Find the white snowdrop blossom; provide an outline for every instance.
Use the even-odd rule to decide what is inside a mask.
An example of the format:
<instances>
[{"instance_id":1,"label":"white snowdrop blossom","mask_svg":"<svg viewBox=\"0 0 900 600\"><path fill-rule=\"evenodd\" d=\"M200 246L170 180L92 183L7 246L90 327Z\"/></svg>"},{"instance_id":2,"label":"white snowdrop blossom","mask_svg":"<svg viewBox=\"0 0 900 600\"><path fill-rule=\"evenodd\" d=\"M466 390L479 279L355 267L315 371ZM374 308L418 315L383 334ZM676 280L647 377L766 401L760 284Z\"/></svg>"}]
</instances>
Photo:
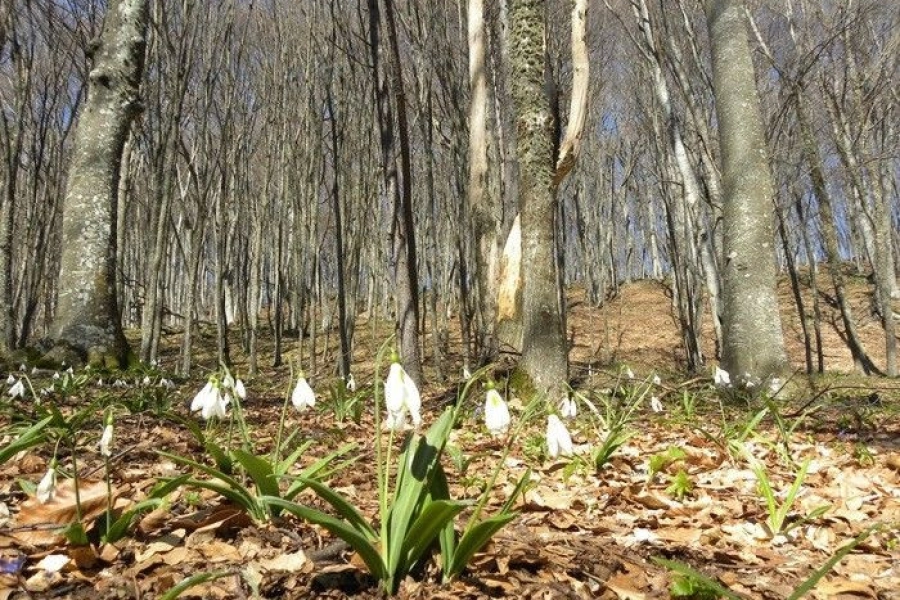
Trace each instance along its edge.
<instances>
[{"instance_id":1,"label":"white snowdrop blossom","mask_svg":"<svg viewBox=\"0 0 900 600\"><path fill-rule=\"evenodd\" d=\"M168 389L174 388L176 386L175 385L170 379L164 378L157 383L158 387L162 387Z\"/></svg>"},{"instance_id":2,"label":"white snowdrop blossom","mask_svg":"<svg viewBox=\"0 0 900 600\"><path fill-rule=\"evenodd\" d=\"M56 482L57 478L56 473L56 467L55 460L52 460L50 466L36 488L36 497L40 503L45 504L51 501L54 497L56 493Z\"/></svg>"},{"instance_id":3,"label":"white snowdrop blossom","mask_svg":"<svg viewBox=\"0 0 900 600\"><path fill-rule=\"evenodd\" d=\"M101 455L108 458L112 455L111 444L112 446L113 432L113 425L110 420L104 427L99 443L99 450Z\"/></svg>"},{"instance_id":4,"label":"white snowdrop blossom","mask_svg":"<svg viewBox=\"0 0 900 600\"><path fill-rule=\"evenodd\" d=\"M463 380L468 381L472 376L471 372L467 365L464 365L462 369L462 376Z\"/></svg>"},{"instance_id":5,"label":"white snowdrop blossom","mask_svg":"<svg viewBox=\"0 0 900 600\"><path fill-rule=\"evenodd\" d=\"M398 362L393 362L390 367L388 376L385 382L384 389L385 404L388 414L385 426L390 429L398 429L402 427L407 411L410 416L414 427L418 427L421 422L421 399L419 391L415 383L408 375Z\"/></svg>"},{"instance_id":6,"label":"white snowdrop blossom","mask_svg":"<svg viewBox=\"0 0 900 600\"><path fill-rule=\"evenodd\" d=\"M560 414L563 419L574 419L577 415L577 406L574 398L564 396L560 403L559 410Z\"/></svg>"},{"instance_id":7,"label":"white snowdrop blossom","mask_svg":"<svg viewBox=\"0 0 900 600\"><path fill-rule=\"evenodd\" d=\"M655 373L651 381L655 385L661 385L662 382L660 377L656 374Z\"/></svg>"},{"instance_id":8,"label":"white snowdrop blossom","mask_svg":"<svg viewBox=\"0 0 900 600\"><path fill-rule=\"evenodd\" d=\"M486 391L484 414L484 419L486 427L493 436L499 436L506 433L511 421L510 413L507 404L496 389L492 387Z\"/></svg>"},{"instance_id":9,"label":"white snowdrop blossom","mask_svg":"<svg viewBox=\"0 0 900 600\"><path fill-rule=\"evenodd\" d=\"M314 407L316 403L315 394L302 373L299 377L292 393L291 400L294 407L298 410L303 411L309 408Z\"/></svg>"},{"instance_id":10,"label":"white snowdrop blossom","mask_svg":"<svg viewBox=\"0 0 900 600\"><path fill-rule=\"evenodd\" d=\"M200 390L193 400L191 406L191 412L195 412L199 410L203 419L207 420L213 417L225 418L226 414L226 410L229 403L229 398L221 393L218 385L212 381L208 381L206 385Z\"/></svg>"},{"instance_id":11,"label":"white snowdrop blossom","mask_svg":"<svg viewBox=\"0 0 900 600\"><path fill-rule=\"evenodd\" d=\"M347 375L345 384L346 390L352 393L356 391L356 384L355 379L352 373Z\"/></svg>"},{"instance_id":12,"label":"white snowdrop blossom","mask_svg":"<svg viewBox=\"0 0 900 600\"><path fill-rule=\"evenodd\" d=\"M56 380L60 379L60 373L57 371L53 373L52 379Z\"/></svg>"},{"instance_id":13,"label":"white snowdrop blossom","mask_svg":"<svg viewBox=\"0 0 900 600\"><path fill-rule=\"evenodd\" d=\"M23 381L19 378L12 386L8 391L8 395L12 398L20 397L24 399L25 395L25 389Z\"/></svg>"},{"instance_id":14,"label":"white snowdrop blossom","mask_svg":"<svg viewBox=\"0 0 900 600\"><path fill-rule=\"evenodd\" d=\"M246 389L244 383L239 377L235 382L234 389L235 395L241 400L246 400Z\"/></svg>"},{"instance_id":15,"label":"white snowdrop blossom","mask_svg":"<svg viewBox=\"0 0 900 600\"><path fill-rule=\"evenodd\" d=\"M624 373L625 377L630 380L634 379L635 378L635 374L634 373L630 367L626 367Z\"/></svg>"},{"instance_id":16,"label":"white snowdrop blossom","mask_svg":"<svg viewBox=\"0 0 900 600\"><path fill-rule=\"evenodd\" d=\"M25 372L27 369L26 365L23 362L21 365L20 363L19 370L21 372Z\"/></svg>"},{"instance_id":17,"label":"white snowdrop blossom","mask_svg":"<svg viewBox=\"0 0 900 600\"><path fill-rule=\"evenodd\" d=\"M769 382L769 390L772 395L776 395L782 388L784 384L780 378L774 377Z\"/></svg>"},{"instance_id":18,"label":"white snowdrop blossom","mask_svg":"<svg viewBox=\"0 0 900 600\"><path fill-rule=\"evenodd\" d=\"M66 373L70 374L68 375L72 375L74 374L74 370L72 366L69 366L67 370L66 368ZM85 366L85 370L89 370L90 368L89 364L86 368Z\"/></svg>"},{"instance_id":19,"label":"white snowdrop blossom","mask_svg":"<svg viewBox=\"0 0 900 600\"><path fill-rule=\"evenodd\" d=\"M651 396L650 403L651 410L655 413L663 412L663 406L659 398L655 396Z\"/></svg>"},{"instance_id":20,"label":"white snowdrop blossom","mask_svg":"<svg viewBox=\"0 0 900 600\"><path fill-rule=\"evenodd\" d=\"M7 378L6 382L8 385L12 385L16 382L16 378L10 373Z\"/></svg>"},{"instance_id":21,"label":"white snowdrop blossom","mask_svg":"<svg viewBox=\"0 0 900 600\"><path fill-rule=\"evenodd\" d=\"M120 379L116 379L113 383L113 387L122 388L128 387L128 385L124 380Z\"/></svg>"},{"instance_id":22,"label":"white snowdrop blossom","mask_svg":"<svg viewBox=\"0 0 900 600\"><path fill-rule=\"evenodd\" d=\"M714 373L713 380L716 386L722 387L731 385L731 379L729 373L716 365Z\"/></svg>"},{"instance_id":23,"label":"white snowdrop blossom","mask_svg":"<svg viewBox=\"0 0 900 600\"><path fill-rule=\"evenodd\" d=\"M557 415L553 414L548 416L546 434L546 439L548 454L549 458L555 458L559 456L570 456L573 452L573 445L570 433Z\"/></svg>"},{"instance_id":24,"label":"white snowdrop blossom","mask_svg":"<svg viewBox=\"0 0 900 600\"><path fill-rule=\"evenodd\" d=\"M150 375L145 375L141 383L142 383L143 386L149 386L151 383L151 378L148 376Z\"/></svg>"}]
</instances>

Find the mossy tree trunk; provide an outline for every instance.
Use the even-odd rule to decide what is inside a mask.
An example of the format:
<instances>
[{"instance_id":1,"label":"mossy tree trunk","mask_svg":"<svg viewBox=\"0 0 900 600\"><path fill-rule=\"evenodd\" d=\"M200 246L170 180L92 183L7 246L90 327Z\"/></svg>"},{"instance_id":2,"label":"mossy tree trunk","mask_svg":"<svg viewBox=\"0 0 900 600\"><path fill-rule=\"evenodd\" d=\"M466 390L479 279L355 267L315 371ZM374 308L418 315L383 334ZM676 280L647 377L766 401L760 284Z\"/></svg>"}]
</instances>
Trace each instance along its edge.
<instances>
[{"instance_id":1,"label":"mossy tree trunk","mask_svg":"<svg viewBox=\"0 0 900 600\"><path fill-rule=\"evenodd\" d=\"M721 150L722 176L724 185L723 210L724 223L723 332L722 363L737 381L765 379L784 370L787 364L776 292L776 263L773 209L774 192L749 42L749 24L742 0L706 0L706 10L713 66L713 84Z\"/></svg>"},{"instance_id":2,"label":"mossy tree trunk","mask_svg":"<svg viewBox=\"0 0 900 600\"><path fill-rule=\"evenodd\" d=\"M63 210L62 249L58 307L52 329L52 335L56 346L50 357L78 359L93 364L120 368L130 356L131 352L122 330L115 289L116 253L116 221L121 158L131 122L139 110L139 88L143 67L148 17L148 0L110 0L103 31L95 48L93 67L90 72L88 97L78 123Z\"/></svg>"}]
</instances>

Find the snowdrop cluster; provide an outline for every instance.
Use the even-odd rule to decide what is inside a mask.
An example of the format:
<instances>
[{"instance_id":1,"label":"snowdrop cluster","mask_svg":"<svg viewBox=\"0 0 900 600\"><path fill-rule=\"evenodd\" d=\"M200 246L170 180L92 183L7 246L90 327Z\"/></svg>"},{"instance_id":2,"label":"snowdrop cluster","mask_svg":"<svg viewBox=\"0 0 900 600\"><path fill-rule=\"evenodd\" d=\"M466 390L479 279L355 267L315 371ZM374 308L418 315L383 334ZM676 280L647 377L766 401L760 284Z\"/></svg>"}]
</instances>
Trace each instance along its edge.
<instances>
[{"instance_id":1,"label":"snowdrop cluster","mask_svg":"<svg viewBox=\"0 0 900 600\"><path fill-rule=\"evenodd\" d=\"M397 431L405 426L407 412L415 428L421 424L421 399L419 391L415 383L405 371L400 363L395 360L391 364L384 388L384 396L387 413L384 425L386 429Z\"/></svg>"},{"instance_id":2,"label":"snowdrop cluster","mask_svg":"<svg viewBox=\"0 0 900 600\"><path fill-rule=\"evenodd\" d=\"M713 377L714 384L718 387L729 387L731 384L731 378L729 373L716 365Z\"/></svg>"},{"instance_id":3,"label":"snowdrop cluster","mask_svg":"<svg viewBox=\"0 0 900 600\"><path fill-rule=\"evenodd\" d=\"M227 408L235 397L241 400L246 399L246 390L242 380L233 378L230 374L226 373L225 377L220 381L215 377L211 377L207 383L194 398L191 405L191 412L200 411L202 419L208 420L213 417L225 418Z\"/></svg>"},{"instance_id":4,"label":"snowdrop cluster","mask_svg":"<svg viewBox=\"0 0 900 600\"><path fill-rule=\"evenodd\" d=\"M560 416L564 419L574 419L577 415L577 407L575 399L567 395L562 398L559 407Z\"/></svg>"}]
</instances>

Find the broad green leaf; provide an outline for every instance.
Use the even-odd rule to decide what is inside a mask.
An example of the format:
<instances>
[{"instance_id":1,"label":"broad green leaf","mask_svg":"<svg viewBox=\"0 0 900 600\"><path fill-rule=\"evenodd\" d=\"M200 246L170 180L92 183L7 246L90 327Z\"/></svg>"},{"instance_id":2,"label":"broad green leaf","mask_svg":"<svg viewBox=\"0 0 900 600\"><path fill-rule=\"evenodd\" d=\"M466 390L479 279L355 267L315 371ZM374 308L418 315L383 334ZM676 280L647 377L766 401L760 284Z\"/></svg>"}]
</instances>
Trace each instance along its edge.
<instances>
[{"instance_id":1,"label":"broad green leaf","mask_svg":"<svg viewBox=\"0 0 900 600\"><path fill-rule=\"evenodd\" d=\"M473 526L468 528L460 539L452 557L445 557L445 570L444 579L447 580L461 573L473 556L502 528L518 516L518 512L505 512L485 519Z\"/></svg>"},{"instance_id":2,"label":"broad green leaf","mask_svg":"<svg viewBox=\"0 0 900 600\"><path fill-rule=\"evenodd\" d=\"M389 576L383 560L376 546L363 532L347 523L320 511L275 497L264 496L260 500L266 505L273 505L311 523L319 525L346 542L357 552L366 564L371 574L379 580L386 580Z\"/></svg>"},{"instance_id":3,"label":"broad green leaf","mask_svg":"<svg viewBox=\"0 0 900 600\"><path fill-rule=\"evenodd\" d=\"M42 442L44 438L44 430L50 422L54 420L54 416L48 416L34 424L26 430L15 440L1 450L0 451L0 464L4 463L21 451L38 444Z\"/></svg>"},{"instance_id":4,"label":"broad green leaf","mask_svg":"<svg viewBox=\"0 0 900 600\"><path fill-rule=\"evenodd\" d=\"M229 475L219 470L185 457L163 451L158 451L158 454L170 459L179 464L192 467L214 478L219 479L224 482L229 486L236 489L245 489L245 486Z\"/></svg>"},{"instance_id":5,"label":"broad green leaf","mask_svg":"<svg viewBox=\"0 0 900 600\"><path fill-rule=\"evenodd\" d=\"M147 510L155 509L165 501L159 498L149 498L133 506L121 515L112 523L107 531L102 532L105 543L113 543L119 540L126 535L134 520L137 516Z\"/></svg>"},{"instance_id":6,"label":"broad green leaf","mask_svg":"<svg viewBox=\"0 0 900 600\"><path fill-rule=\"evenodd\" d=\"M422 499L429 486L429 480L434 466L439 460L456 416L455 411L448 407L423 437L417 437L400 457L398 467L397 488L394 503L390 510L389 518L388 539L384 541L387 557L388 570L392 573L396 572L401 556L402 545L411 522L421 507ZM412 460L408 457L412 451Z\"/></svg>"},{"instance_id":7,"label":"broad green leaf","mask_svg":"<svg viewBox=\"0 0 900 600\"><path fill-rule=\"evenodd\" d=\"M364 535L367 540L372 541L377 540L378 536L376 532L355 507L341 495L328 486L321 482L313 479L301 478L297 478L309 487L321 498L331 505L340 516L354 529Z\"/></svg>"},{"instance_id":8,"label":"broad green leaf","mask_svg":"<svg viewBox=\"0 0 900 600\"><path fill-rule=\"evenodd\" d=\"M269 462L242 449L235 449L232 453L237 460L244 468L253 480L259 493L263 495L279 496L280 492L277 480L272 466Z\"/></svg>"},{"instance_id":9,"label":"broad green leaf","mask_svg":"<svg viewBox=\"0 0 900 600\"><path fill-rule=\"evenodd\" d=\"M421 556L431 545L448 524L452 527L454 518L471 503L449 500L436 500L425 505L408 531L400 553L403 558L400 568L403 574L395 572L394 577L402 578L415 564Z\"/></svg>"},{"instance_id":10,"label":"broad green leaf","mask_svg":"<svg viewBox=\"0 0 900 600\"><path fill-rule=\"evenodd\" d=\"M210 480L189 479L185 484L193 487L197 487L210 490L219 494L237 506L241 507L257 521L264 521L266 516L264 512L260 510L260 506L257 499L245 488L241 487L232 487Z\"/></svg>"},{"instance_id":11,"label":"broad green leaf","mask_svg":"<svg viewBox=\"0 0 900 600\"><path fill-rule=\"evenodd\" d=\"M204 445L207 452L213 459L218 469L222 472L228 475L232 475L233 471L233 462L230 456L224 449L213 442L209 441Z\"/></svg>"},{"instance_id":12,"label":"broad green leaf","mask_svg":"<svg viewBox=\"0 0 900 600\"><path fill-rule=\"evenodd\" d=\"M332 465L335 459L344 455L356 447L356 443L348 443L304 468L299 474L283 496L286 499L292 499L307 486L302 479L315 479L320 480L342 469L356 461L358 457L343 460L336 465Z\"/></svg>"}]
</instances>

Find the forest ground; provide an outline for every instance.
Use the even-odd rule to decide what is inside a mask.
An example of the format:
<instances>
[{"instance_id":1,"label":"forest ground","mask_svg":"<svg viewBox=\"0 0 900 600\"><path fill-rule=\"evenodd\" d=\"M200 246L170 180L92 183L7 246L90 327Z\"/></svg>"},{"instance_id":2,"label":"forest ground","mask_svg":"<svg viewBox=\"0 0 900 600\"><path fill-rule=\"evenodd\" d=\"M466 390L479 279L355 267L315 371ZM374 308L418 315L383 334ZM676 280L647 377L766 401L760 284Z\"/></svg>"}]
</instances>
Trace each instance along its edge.
<instances>
[{"instance_id":1,"label":"forest ground","mask_svg":"<svg viewBox=\"0 0 900 600\"><path fill-rule=\"evenodd\" d=\"M572 373L580 398L578 419L568 423L576 445L574 458L548 459L543 448L544 418L525 424L504 459L504 440L490 437L478 417L484 396L479 385L462 403L463 421L450 440L461 452L445 462L453 498L476 498L499 460L506 466L493 489L490 506L498 506L529 467L533 484L517 503L520 516L503 529L455 582L440 584L432 564L400 584L399 598L670 598L675 590L701 598L709 589L701 581L672 572L652 559L665 558L687 564L744 598L786 598L841 547L869 531L818 584L811 598L900 598L900 381L853 376L851 359L834 327L835 308L823 302L826 376L795 375L775 403L716 388L709 375L685 376L671 304L660 283L638 282L624 286L600 308L591 307L577 289L569 294ZM321 528L288 518L257 523L213 492L180 488L162 508L144 514L130 534L117 543L77 548L64 543L54 529L27 524L72 520L73 508L65 481L56 500L41 506L25 492L43 476L55 445L46 442L0 463L0 598L155 598L192 574L215 571L224 576L184 591L184 598L370 598L382 595L352 554ZM123 376L124 387L90 382L65 398L53 393L41 404L55 403L66 417L92 402L114 408L116 430L110 480L120 505L141 500L159 479L187 471L158 450L210 462L186 425L162 414L188 415L187 407L214 363L215 338L206 331L195 343L202 352L195 377L167 389L155 385L176 366L179 334L165 336L160 371ZM330 373L311 373L320 403L308 413L286 412L286 428L313 442L299 460L306 466L349 440L358 444L360 458L330 481L371 519L377 515L373 445L375 427L369 399L377 350L389 329L359 321L353 365L363 409L359 420L338 417L328 389L334 356L318 358ZM249 395L242 405L252 439L260 453L274 447L284 402L292 386L291 367L269 368L271 339L263 339L260 375L245 379ZM87 518L105 505L104 463L96 448L102 422L100 407L72 426ZM876 364L883 364L882 335L864 281L851 284L857 323ZM756 460L772 487L778 509L805 463L807 467L795 500L784 508L783 534L772 536L768 509L749 458ZM32 400L10 400L3 394L0 449L42 413ZM423 388L423 413L427 425L458 395L461 380ZM785 334L792 363L801 369L804 355L795 312L786 284L782 288ZM591 457L618 418L628 438L599 469ZM70 559L56 574L37 566L42 559L57 554ZM458 332L452 332L448 365L460 372ZM39 371L32 376L34 390L54 384L53 373ZM246 358L234 344L235 372L246 376ZM71 472L71 454L62 443L58 452L60 467ZM514 420L523 410L523 400L509 396ZM224 437L230 432L226 420L206 433ZM300 501L323 507L311 493L302 492ZM659 399L662 411L651 410L651 397ZM503 389L502 367L496 373Z\"/></svg>"}]
</instances>

